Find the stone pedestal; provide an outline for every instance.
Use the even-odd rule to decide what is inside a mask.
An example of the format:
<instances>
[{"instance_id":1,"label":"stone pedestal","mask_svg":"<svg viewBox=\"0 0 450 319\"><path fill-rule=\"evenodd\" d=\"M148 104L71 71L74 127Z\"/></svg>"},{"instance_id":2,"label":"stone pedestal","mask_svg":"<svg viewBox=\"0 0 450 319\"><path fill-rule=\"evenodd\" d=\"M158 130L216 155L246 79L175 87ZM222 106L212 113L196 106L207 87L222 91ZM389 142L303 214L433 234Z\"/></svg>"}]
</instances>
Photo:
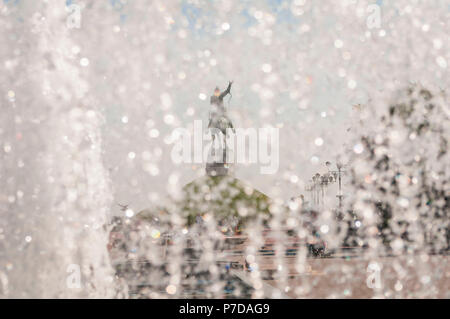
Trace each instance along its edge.
<instances>
[{"instance_id":1,"label":"stone pedestal","mask_svg":"<svg viewBox=\"0 0 450 319\"><path fill-rule=\"evenodd\" d=\"M206 166L206 172L208 176L223 176L228 174L228 167L223 163L207 163Z\"/></svg>"}]
</instances>

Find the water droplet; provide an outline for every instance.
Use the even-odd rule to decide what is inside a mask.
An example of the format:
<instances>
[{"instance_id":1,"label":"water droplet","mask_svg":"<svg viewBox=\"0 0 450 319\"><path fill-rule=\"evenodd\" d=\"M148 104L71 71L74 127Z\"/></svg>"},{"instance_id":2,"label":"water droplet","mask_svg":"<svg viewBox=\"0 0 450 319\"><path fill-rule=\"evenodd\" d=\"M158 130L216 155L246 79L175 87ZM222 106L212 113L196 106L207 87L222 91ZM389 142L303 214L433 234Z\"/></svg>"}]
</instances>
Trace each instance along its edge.
<instances>
[{"instance_id":1,"label":"water droplet","mask_svg":"<svg viewBox=\"0 0 450 319\"><path fill-rule=\"evenodd\" d=\"M230 29L230 24L226 22L224 23L223 23L221 27L222 27L222 30L226 31Z\"/></svg>"},{"instance_id":2,"label":"water droplet","mask_svg":"<svg viewBox=\"0 0 450 319\"><path fill-rule=\"evenodd\" d=\"M322 146L324 142L324 140L320 137L319 137L315 139L315 145L318 146Z\"/></svg>"},{"instance_id":3,"label":"water droplet","mask_svg":"<svg viewBox=\"0 0 450 319\"><path fill-rule=\"evenodd\" d=\"M359 144L354 145L353 149L356 154L361 154L364 150L364 148L362 144L358 143Z\"/></svg>"},{"instance_id":4,"label":"water droplet","mask_svg":"<svg viewBox=\"0 0 450 319\"><path fill-rule=\"evenodd\" d=\"M357 85L357 84L355 80L349 80L348 83L348 87L351 89L355 89Z\"/></svg>"},{"instance_id":5,"label":"water droplet","mask_svg":"<svg viewBox=\"0 0 450 319\"><path fill-rule=\"evenodd\" d=\"M437 63L440 67L445 69L446 67L447 69L447 62L445 58L441 56L440 56L436 58L436 61Z\"/></svg>"},{"instance_id":6,"label":"water droplet","mask_svg":"<svg viewBox=\"0 0 450 319\"><path fill-rule=\"evenodd\" d=\"M263 69L261 70L265 73L270 73L272 70L272 66L269 64L263 64L261 69Z\"/></svg>"},{"instance_id":7,"label":"water droplet","mask_svg":"<svg viewBox=\"0 0 450 319\"><path fill-rule=\"evenodd\" d=\"M89 61L88 59L84 57L85 58L81 58L80 61L80 65L85 67L89 65Z\"/></svg>"},{"instance_id":8,"label":"water droplet","mask_svg":"<svg viewBox=\"0 0 450 319\"><path fill-rule=\"evenodd\" d=\"M125 212L126 217L130 218L134 216L134 211L130 209L127 209Z\"/></svg>"},{"instance_id":9,"label":"water droplet","mask_svg":"<svg viewBox=\"0 0 450 319\"><path fill-rule=\"evenodd\" d=\"M172 285L168 285L166 288L166 292L171 295L175 294L177 289L176 290L176 286L171 284Z\"/></svg>"},{"instance_id":10,"label":"water droplet","mask_svg":"<svg viewBox=\"0 0 450 319\"><path fill-rule=\"evenodd\" d=\"M329 226L325 224L320 227L320 231L325 234L328 233L329 229Z\"/></svg>"},{"instance_id":11,"label":"water droplet","mask_svg":"<svg viewBox=\"0 0 450 319\"><path fill-rule=\"evenodd\" d=\"M334 46L337 48L342 48L343 46L343 41L339 39L336 39L334 42Z\"/></svg>"}]
</instances>

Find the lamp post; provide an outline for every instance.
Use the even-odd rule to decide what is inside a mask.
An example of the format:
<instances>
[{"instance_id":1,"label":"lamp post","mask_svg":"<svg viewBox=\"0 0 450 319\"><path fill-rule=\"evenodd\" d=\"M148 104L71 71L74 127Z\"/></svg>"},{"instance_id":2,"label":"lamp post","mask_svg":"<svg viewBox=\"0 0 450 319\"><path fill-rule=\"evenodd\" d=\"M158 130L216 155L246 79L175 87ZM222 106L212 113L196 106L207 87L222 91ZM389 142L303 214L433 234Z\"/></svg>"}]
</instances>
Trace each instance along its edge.
<instances>
[{"instance_id":1,"label":"lamp post","mask_svg":"<svg viewBox=\"0 0 450 319\"><path fill-rule=\"evenodd\" d=\"M343 165L341 162L337 162L339 163L336 163L337 171L331 171L329 172L333 175L335 182L337 178L338 184L338 193L336 196L339 200L339 206L340 210L342 207L342 203L344 195L342 193L342 175L345 171L343 169Z\"/></svg>"},{"instance_id":2,"label":"lamp post","mask_svg":"<svg viewBox=\"0 0 450 319\"><path fill-rule=\"evenodd\" d=\"M342 164L338 162L336 165L338 170L338 194L337 196L339 200L339 207L341 210L342 206L342 201L343 197L342 190L342 181L341 183L342 169L343 165Z\"/></svg>"},{"instance_id":3,"label":"lamp post","mask_svg":"<svg viewBox=\"0 0 450 319\"><path fill-rule=\"evenodd\" d=\"M305 188L306 190L311 192L311 198L313 205L324 205L324 188L330 184L338 181L338 193L336 196L339 200L339 209L341 209L344 195L342 193L342 175L345 171L343 169L343 165L339 162L336 164L337 170L330 170L331 163L327 161L325 164L328 168L328 172L322 175L318 173L314 174L309 183Z\"/></svg>"}]
</instances>

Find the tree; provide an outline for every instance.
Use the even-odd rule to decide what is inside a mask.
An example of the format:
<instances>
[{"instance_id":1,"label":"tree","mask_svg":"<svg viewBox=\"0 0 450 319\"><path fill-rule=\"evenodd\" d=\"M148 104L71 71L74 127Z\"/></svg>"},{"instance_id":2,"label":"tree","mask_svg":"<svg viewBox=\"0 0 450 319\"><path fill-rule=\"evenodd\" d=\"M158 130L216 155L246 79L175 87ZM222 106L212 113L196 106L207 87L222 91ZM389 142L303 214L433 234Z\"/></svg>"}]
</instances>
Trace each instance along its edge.
<instances>
[{"instance_id":1,"label":"tree","mask_svg":"<svg viewBox=\"0 0 450 319\"><path fill-rule=\"evenodd\" d=\"M449 215L450 203L448 162L449 164L448 139L450 135L448 100L444 91L433 92L420 85L413 85L399 92L394 101L378 111L379 115L363 122L353 145L354 156L351 161L349 193L354 195L347 200L348 213L345 219L352 225L347 236L347 242L366 244L374 248L383 246L393 252L425 250L440 251L449 248Z\"/></svg>"}]
</instances>

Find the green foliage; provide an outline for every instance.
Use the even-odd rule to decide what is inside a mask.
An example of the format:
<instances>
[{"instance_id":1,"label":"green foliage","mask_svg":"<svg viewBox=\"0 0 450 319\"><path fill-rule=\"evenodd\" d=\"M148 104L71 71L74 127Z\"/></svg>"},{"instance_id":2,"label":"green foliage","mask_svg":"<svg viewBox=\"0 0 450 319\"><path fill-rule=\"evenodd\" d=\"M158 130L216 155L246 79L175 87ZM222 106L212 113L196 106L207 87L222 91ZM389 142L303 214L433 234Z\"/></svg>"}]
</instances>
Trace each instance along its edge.
<instances>
[{"instance_id":1,"label":"green foliage","mask_svg":"<svg viewBox=\"0 0 450 319\"><path fill-rule=\"evenodd\" d=\"M416 84L399 93L394 102L387 106L387 111L380 118L372 117L364 124L366 131L359 132L357 142L364 146L364 152L353 158L350 171L353 196L350 206L351 215L363 221L363 225L353 237L357 241L364 241L375 234L388 249L402 249L406 248L417 249L426 246L436 250L449 249L449 217L450 205L448 164L450 160L448 149L449 127L448 103L444 92L432 92Z\"/></svg>"},{"instance_id":2,"label":"green foliage","mask_svg":"<svg viewBox=\"0 0 450 319\"><path fill-rule=\"evenodd\" d=\"M244 224L249 220L255 217L259 214L269 215L269 208L271 201L267 196L241 181L230 176L205 176L188 184L183 188L184 198L178 203L187 219L187 225L193 225L197 216L201 216L207 213L212 213L215 218L220 222L233 217L237 218L241 227Z\"/></svg>"}]
</instances>

